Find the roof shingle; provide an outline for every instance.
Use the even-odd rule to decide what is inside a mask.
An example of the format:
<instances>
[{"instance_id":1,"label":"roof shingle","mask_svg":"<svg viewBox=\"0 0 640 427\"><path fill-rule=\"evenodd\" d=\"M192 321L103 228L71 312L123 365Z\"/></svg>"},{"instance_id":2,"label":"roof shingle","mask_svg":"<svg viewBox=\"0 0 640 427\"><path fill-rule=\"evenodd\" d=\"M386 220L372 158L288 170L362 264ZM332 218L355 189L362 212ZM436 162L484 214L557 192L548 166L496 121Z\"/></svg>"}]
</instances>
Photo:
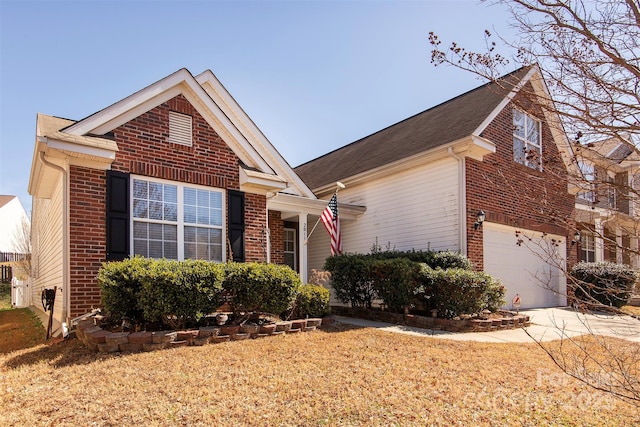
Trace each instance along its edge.
<instances>
[{"instance_id":1,"label":"roof shingle","mask_svg":"<svg viewBox=\"0 0 640 427\"><path fill-rule=\"evenodd\" d=\"M475 131L504 98L525 76L531 67L523 67L498 79L500 83L490 82L468 92L361 139L294 168L295 171L312 190L323 186L415 155L470 135Z\"/></svg>"}]
</instances>

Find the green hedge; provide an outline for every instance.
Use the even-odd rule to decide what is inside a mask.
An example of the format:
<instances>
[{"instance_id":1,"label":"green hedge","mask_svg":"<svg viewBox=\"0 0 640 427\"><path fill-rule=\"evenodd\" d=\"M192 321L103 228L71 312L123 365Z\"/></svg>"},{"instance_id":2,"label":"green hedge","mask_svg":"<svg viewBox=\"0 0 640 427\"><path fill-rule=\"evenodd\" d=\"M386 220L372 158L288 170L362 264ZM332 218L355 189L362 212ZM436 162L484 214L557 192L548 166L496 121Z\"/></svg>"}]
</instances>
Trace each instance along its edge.
<instances>
[{"instance_id":1,"label":"green hedge","mask_svg":"<svg viewBox=\"0 0 640 427\"><path fill-rule=\"evenodd\" d=\"M287 266L273 264L255 263L227 263L223 288L233 294L233 309L235 313L261 311L276 314L280 314L290 309L299 289L301 282L297 273Z\"/></svg>"},{"instance_id":2,"label":"green hedge","mask_svg":"<svg viewBox=\"0 0 640 427\"><path fill-rule=\"evenodd\" d=\"M112 321L119 322L126 316L136 323L161 322L174 328L179 329L196 322L206 315L214 312L219 307L222 293L234 295L232 306L235 313L261 311L278 315L290 309L300 287L299 275L287 266L255 263L236 263L222 264L196 260L177 261L171 260L158 260L135 257L123 261L104 263L98 274L98 281L102 295L102 304Z\"/></svg>"},{"instance_id":3,"label":"green hedge","mask_svg":"<svg viewBox=\"0 0 640 427\"><path fill-rule=\"evenodd\" d=\"M303 319L306 318L313 318L322 317L330 314L330 290L320 285L306 284L300 287L299 292L296 298L293 311L290 317Z\"/></svg>"},{"instance_id":4,"label":"green hedge","mask_svg":"<svg viewBox=\"0 0 640 427\"><path fill-rule=\"evenodd\" d=\"M328 257L323 268L331 273L331 285L335 291L337 299L354 307L365 308L370 308L374 299L381 298L393 311L399 311L410 305L414 295L412 290L415 286L413 276L418 268L417 264L422 263L433 269L447 269L454 268L472 270L472 265L468 258L459 253L448 251L377 251L367 254L344 254ZM394 280L399 282L394 285Z\"/></svg>"},{"instance_id":5,"label":"green hedge","mask_svg":"<svg viewBox=\"0 0 640 427\"><path fill-rule=\"evenodd\" d=\"M138 303L139 296L143 283L143 278L147 275L154 260L140 257L134 257L121 261L104 263L97 276L98 283L101 290L102 305L111 318L118 321L122 320L122 318L127 317L138 323L144 322L144 316L143 309Z\"/></svg>"},{"instance_id":6,"label":"green hedge","mask_svg":"<svg viewBox=\"0 0 640 427\"><path fill-rule=\"evenodd\" d=\"M403 258L397 258L395 259L376 260L372 263L370 271L373 283L373 287L378 297L381 298L391 311L396 312L403 312L408 310L411 303L415 297L421 270L419 263Z\"/></svg>"},{"instance_id":7,"label":"green hedge","mask_svg":"<svg viewBox=\"0 0 640 427\"><path fill-rule=\"evenodd\" d=\"M580 262L572 267L570 275L573 280L572 286L576 300L592 308L598 308L611 307L620 308L627 304L633 292L634 287L639 277L638 271L627 265L605 262L590 263Z\"/></svg>"},{"instance_id":8,"label":"green hedge","mask_svg":"<svg viewBox=\"0 0 640 427\"><path fill-rule=\"evenodd\" d=\"M171 260L158 260L151 263L148 273L142 280L143 285L139 296L138 303L142 310L146 321L161 322L170 326L175 329L182 329L189 323L197 322L204 316L213 312L219 305L224 274L223 265L197 260L176 261Z\"/></svg>"},{"instance_id":9,"label":"green hedge","mask_svg":"<svg viewBox=\"0 0 640 427\"><path fill-rule=\"evenodd\" d=\"M335 291L337 299L344 303L350 303L352 307L370 308L376 295L370 275L370 266L373 260L372 258L366 255L356 254L347 254L328 257L323 268L331 273L331 285Z\"/></svg>"},{"instance_id":10,"label":"green hedge","mask_svg":"<svg viewBox=\"0 0 640 427\"><path fill-rule=\"evenodd\" d=\"M505 303L504 299L505 289L498 281L486 273L457 268L445 269L433 269L423 265L421 277L422 284L417 293L429 298L431 308L436 309L439 317L452 318L461 314L468 314L477 313L487 309L493 312L500 308Z\"/></svg>"}]
</instances>

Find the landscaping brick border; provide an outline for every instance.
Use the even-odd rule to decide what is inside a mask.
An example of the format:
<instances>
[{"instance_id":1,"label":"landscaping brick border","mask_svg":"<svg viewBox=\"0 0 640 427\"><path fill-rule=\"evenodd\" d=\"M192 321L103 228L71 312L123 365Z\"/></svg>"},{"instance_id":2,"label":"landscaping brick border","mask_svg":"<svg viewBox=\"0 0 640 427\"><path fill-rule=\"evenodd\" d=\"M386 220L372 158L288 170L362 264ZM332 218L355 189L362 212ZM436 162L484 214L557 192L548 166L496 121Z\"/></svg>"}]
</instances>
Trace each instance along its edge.
<instances>
[{"instance_id":1,"label":"landscaping brick border","mask_svg":"<svg viewBox=\"0 0 640 427\"><path fill-rule=\"evenodd\" d=\"M313 318L289 321L283 321L271 324L262 325L258 328L244 328L240 326L233 329L233 333L221 335L224 326L205 326L195 330L175 331L169 330L149 332L110 332L96 325L93 319L87 319L79 322L76 328L76 336L88 348L93 351L106 353L150 351L183 346L198 346L213 343L244 340L250 338L258 338L303 332L310 332L316 330L319 326L332 323L334 319L330 318Z\"/></svg>"},{"instance_id":2,"label":"landscaping brick border","mask_svg":"<svg viewBox=\"0 0 640 427\"><path fill-rule=\"evenodd\" d=\"M331 309L332 314L342 316L358 318L415 327L429 329L443 330L453 332L487 332L520 328L530 326L530 316L508 312L503 313L502 317L493 317L485 319L477 317L466 319L449 319L429 317L409 314L393 313L385 311L346 307L344 306L332 306Z\"/></svg>"}]
</instances>

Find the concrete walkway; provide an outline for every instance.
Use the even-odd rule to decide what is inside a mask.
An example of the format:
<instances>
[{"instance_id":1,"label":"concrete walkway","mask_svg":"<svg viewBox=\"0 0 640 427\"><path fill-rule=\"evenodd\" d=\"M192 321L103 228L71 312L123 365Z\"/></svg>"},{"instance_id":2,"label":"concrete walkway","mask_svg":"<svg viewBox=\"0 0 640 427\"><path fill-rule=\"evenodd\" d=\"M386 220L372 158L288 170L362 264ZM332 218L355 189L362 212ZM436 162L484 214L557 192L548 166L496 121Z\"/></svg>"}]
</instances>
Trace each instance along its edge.
<instances>
[{"instance_id":1,"label":"concrete walkway","mask_svg":"<svg viewBox=\"0 0 640 427\"><path fill-rule=\"evenodd\" d=\"M342 323L365 327L371 327L386 331L426 337L433 337L463 341L473 341L495 343L520 343L533 342L533 338L539 341L549 341L591 333L625 339L640 343L640 320L627 316L622 316L607 314L584 314L569 308L546 308L521 311L521 313L531 316L531 325L525 329L518 329L490 332L470 332L460 333L412 327L340 316L335 316L336 320Z\"/></svg>"}]
</instances>

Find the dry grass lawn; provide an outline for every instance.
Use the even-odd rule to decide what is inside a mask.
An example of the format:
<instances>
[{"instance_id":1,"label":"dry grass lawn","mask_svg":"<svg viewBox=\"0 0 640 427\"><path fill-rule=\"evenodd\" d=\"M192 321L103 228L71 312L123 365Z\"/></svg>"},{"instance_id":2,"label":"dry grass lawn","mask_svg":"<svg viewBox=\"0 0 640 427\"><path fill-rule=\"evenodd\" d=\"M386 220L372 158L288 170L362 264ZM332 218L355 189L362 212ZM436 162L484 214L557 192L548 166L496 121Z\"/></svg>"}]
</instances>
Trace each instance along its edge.
<instances>
[{"instance_id":1,"label":"dry grass lawn","mask_svg":"<svg viewBox=\"0 0 640 427\"><path fill-rule=\"evenodd\" d=\"M0 425L109 426L134 425L203 426L528 426L560 425L626 426L637 425L638 409L590 389L562 374L536 345L488 344L457 342L389 333L376 330L342 327L331 330L196 347L186 347L149 353L104 355L91 353L76 340L32 347L0 356Z\"/></svg>"}]
</instances>

